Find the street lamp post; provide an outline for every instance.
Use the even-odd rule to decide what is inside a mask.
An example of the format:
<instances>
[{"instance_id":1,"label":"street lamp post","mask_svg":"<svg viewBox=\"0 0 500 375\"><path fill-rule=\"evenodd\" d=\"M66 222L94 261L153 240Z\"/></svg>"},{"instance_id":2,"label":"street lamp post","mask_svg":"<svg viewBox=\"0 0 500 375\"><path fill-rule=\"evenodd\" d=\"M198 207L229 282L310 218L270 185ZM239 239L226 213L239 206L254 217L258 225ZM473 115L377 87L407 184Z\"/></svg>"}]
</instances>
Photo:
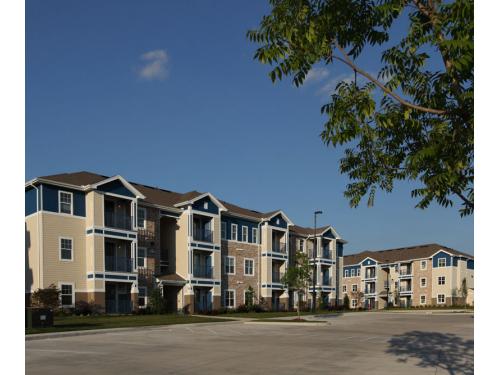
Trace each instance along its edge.
<instances>
[{"instance_id":1,"label":"street lamp post","mask_svg":"<svg viewBox=\"0 0 500 375\"><path fill-rule=\"evenodd\" d=\"M317 215L322 214L323 212L319 210L314 212L314 226L313 259L314 264L313 279L313 297L312 312L315 313L316 311L316 293L317 273L317 266L316 262L317 252L317 240L316 236L317 220Z\"/></svg>"},{"instance_id":2,"label":"street lamp post","mask_svg":"<svg viewBox=\"0 0 500 375\"><path fill-rule=\"evenodd\" d=\"M386 260L387 270L386 291L386 295L387 297L386 308L390 307L389 306L389 292L390 286L389 281L390 269L389 262L390 261Z\"/></svg>"}]
</instances>

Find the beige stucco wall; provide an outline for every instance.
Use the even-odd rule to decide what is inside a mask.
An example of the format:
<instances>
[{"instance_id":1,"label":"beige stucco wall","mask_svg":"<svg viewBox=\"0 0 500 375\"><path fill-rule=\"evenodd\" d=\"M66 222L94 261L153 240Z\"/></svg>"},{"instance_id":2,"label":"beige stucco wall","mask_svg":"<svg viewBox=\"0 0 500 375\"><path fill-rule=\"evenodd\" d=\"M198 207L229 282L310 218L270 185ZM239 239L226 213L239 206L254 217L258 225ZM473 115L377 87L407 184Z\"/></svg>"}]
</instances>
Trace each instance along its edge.
<instances>
[{"instance_id":1,"label":"beige stucco wall","mask_svg":"<svg viewBox=\"0 0 500 375\"><path fill-rule=\"evenodd\" d=\"M189 213L185 210L180 216L177 222L179 228L176 232L176 257L175 261L176 263L175 270L177 274L186 279L187 279L188 275L188 233Z\"/></svg>"},{"instance_id":2,"label":"beige stucco wall","mask_svg":"<svg viewBox=\"0 0 500 375\"><path fill-rule=\"evenodd\" d=\"M43 287L47 287L52 283L57 286L59 282L71 282L75 283L75 290L81 290L86 289L86 249L85 226L85 219L74 216L65 216L54 214L42 213L43 227L43 251L44 255L43 268ZM61 237L73 238L73 261L64 261L60 260L59 247Z\"/></svg>"},{"instance_id":3,"label":"beige stucco wall","mask_svg":"<svg viewBox=\"0 0 500 375\"><path fill-rule=\"evenodd\" d=\"M39 288L39 236L39 217L40 213L37 213L26 218L25 223L25 292L32 292Z\"/></svg>"}]
</instances>

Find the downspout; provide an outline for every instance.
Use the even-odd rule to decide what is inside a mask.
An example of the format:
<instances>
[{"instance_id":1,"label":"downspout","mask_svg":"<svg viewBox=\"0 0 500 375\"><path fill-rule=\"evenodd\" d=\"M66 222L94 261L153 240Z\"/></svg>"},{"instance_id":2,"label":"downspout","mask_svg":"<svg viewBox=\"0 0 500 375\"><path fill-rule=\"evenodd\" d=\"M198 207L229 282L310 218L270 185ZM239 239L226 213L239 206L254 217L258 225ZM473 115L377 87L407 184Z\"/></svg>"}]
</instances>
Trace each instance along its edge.
<instances>
[{"instance_id":1,"label":"downspout","mask_svg":"<svg viewBox=\"0 0 500 375\"><path fill-rule=\"evenodd\" d=\"M258 243L259 249L258 258L259 262L258 273L258 285L257 292L258 294L257 299L260 304L260 297L262 284L261 281L261 271L262 253L261 255L262 249L261 232L261 228L260 228L263 222L262 218L258 224Z\"/></svg>"}]
</instances>

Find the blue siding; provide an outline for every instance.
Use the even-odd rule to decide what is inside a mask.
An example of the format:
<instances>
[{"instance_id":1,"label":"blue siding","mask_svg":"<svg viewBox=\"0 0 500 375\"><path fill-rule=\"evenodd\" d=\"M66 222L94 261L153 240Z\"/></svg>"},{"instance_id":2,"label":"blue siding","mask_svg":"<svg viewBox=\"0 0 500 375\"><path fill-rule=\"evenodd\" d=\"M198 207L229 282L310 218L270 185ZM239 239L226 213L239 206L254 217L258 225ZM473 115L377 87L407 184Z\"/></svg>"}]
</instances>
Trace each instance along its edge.
<instances>
[{"instance_id":1,"label":"blue siding","mask_svg":"<svg viewBox=\"0 0 500 375\"><path fill-rule=\"evenodd\" d=\"M31 188L25 191L25 216L27 216L38 211L37 202L37 191L35 188Z\"/></svg>"},{"instance_id":2,"label":"blue siding","mask_svg":"<svg viewBox=\"0 0 500 375\"><path fill-rule=\"evenodd\" d=\"M362 264L364 266L369 266L374 265L377 263L373 260L371 259L367 259L363 261Z\"/></svg>"},{"instance_id":3,"label":"blue siding","mask_svg":"<svg viewBox=\"0 0 500 375\"><path fill-rule=\"evenodd\" d=\"M219 212L219 208L208 196L206 197L201 199L193 203L192 208L193 206L193 209L197 210L214 214L218 214ZM208 204L208 208L206 210L204 207L205 202L209 203Z\"/></svg>"},{"instance_id":4,"label":"blue siding","mask_svg":"<svg viewBox=\"0 0 500 375\"><path fill-rule=\"evenodd\" d=\"M51 185L44 184L42 185L43 203L43 210L53 212L59 212L59 201L59 191L65 191L73 193L73 211L74 215L86 217L85 204L85 193L80 191L69 189Z\"/></svg>"},{"instance_id":5,"label":"blue siding","mask_svg":"<svg viewBox=\"0 0 500 375\"><path fill-rule=\"evenodd\" d=\"M438 259L443 258L447 259L446 260L446 267L451 266L452 262L452 256L447 253L441 251L432 257L434 258L432 259L433 263L433 268L437 268L438 266Z\"/></svg>"},{"instance_id":6,"label":"blue siding","mask_svg":"<svg viewBox=\"0 0 500 375\"><path fill-rule=\"evenodd\" d=\"M470 259L468 259L467 262L467 269L471 269L474 270L474 260Z\"/></svg>"},{"instance_id":7,"label":"blue siding","mask_svg":"<svg viewBox=\"0 0 500 375\"><path fill-rule=\"evenodd\" d=\"M336 238L333 233L331 229L328 230L328 231L323 234L323 237L327 238L334 239Z\"/></svg>"},{"instance_id":8,"label":"blue siding","mask_svg":"<svg viewBox=\"0 0 500 375\"><path fill-rule=\"evenodd\" d=\"M287 223L286 221L281 214L279 214L272 218L269 222L270 225L277 227L284 228L286 229L287 227ZM279 224L278 222L279 219Z\"/></svg>"},{"instance_id":9,"label":"blue siding","mask_svg":"<svg viewBox=\"0 0 500 375\"><path fill-rule=\"evenodd\" d=\"M227 238L225 239L230 239L231 233L231 224L238 224L238 241L242 241L242 227L247 225L248 229L248 239L250 243L252 240L252 228L256 228L258 231L258 223L238 218L222 215L221 219L221 223L226 222L226 230Z\"/></svg>"},{"instance_id":10,"label":"blue siding","mask_svg":"<svg viewBox=\"0 0 500 375\"><path fill-rule=\"evenodd\" d=\"M99 186L97 190L101 191L134 198L136 197L136 195L126 188L120 180L115 180L108 183Z\"/></svg>"},{"instance_id":11,"label":"blue siding","mask_svg":"<svg viewBox=\"0 0 500 375\"><path fill-rule=\"evenodd\" d=\"M337 242L336 244L337 256L339 257L343 257L344 244L342 243Z\"/></svg>"},{"instance_id":12,"label":"blue siding","mask_svg":"<svg viewBox=\"0 0 500 375\"><path fill-rule=\"evenodd\" d=\"M359 265L352 265L350 266L344 266L343 269L342 275L344 278L345 272L347 269L349 272L349 276L350 278L351 270L357 270L361 268L361 266Z\"/></svg>"},{"instance_id":13,"label":"blue siding","mask_svg":"<svg viewBox=\"0 0 500 375\"><path fill-rule=\"evenodd\" d=\"M453 266L456 267L458 266L458 263L459 257L454 257L452 258L453 264Z\"/></svg>"}]
</instances>

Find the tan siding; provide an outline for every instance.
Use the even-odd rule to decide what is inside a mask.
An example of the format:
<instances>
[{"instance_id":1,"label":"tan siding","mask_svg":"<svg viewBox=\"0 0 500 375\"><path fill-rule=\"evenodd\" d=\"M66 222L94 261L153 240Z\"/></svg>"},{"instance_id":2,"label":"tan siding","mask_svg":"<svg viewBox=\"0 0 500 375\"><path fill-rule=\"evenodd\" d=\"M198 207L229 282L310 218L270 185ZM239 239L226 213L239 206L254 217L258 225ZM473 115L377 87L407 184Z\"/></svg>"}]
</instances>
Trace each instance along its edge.
<instances>
[{"instance_id":1,"label":"tan siding","mask_svg":"<svg viewBox=\"0 0 500 375\"><path fill-rule=\"evenodd\" d=\"M175 257L176 265L176 273L183 277L187 279L188 271L188 245L187 241L188 237L188 219L189 217L188 212L183 212L178 221L179 228L176 233L176 253Z\"/></svg>"},{"instance_id":2,"label":"tan siding","mask_svg":"<svg viewBox=\"0 0 500 375\"><path fill-rule=\"evenodd\" d=\"M25 221L25 291L33 291L39 288L39 240L38 219L40 214L36 214L29 217Z\"/></svg>"}]
</instances>

